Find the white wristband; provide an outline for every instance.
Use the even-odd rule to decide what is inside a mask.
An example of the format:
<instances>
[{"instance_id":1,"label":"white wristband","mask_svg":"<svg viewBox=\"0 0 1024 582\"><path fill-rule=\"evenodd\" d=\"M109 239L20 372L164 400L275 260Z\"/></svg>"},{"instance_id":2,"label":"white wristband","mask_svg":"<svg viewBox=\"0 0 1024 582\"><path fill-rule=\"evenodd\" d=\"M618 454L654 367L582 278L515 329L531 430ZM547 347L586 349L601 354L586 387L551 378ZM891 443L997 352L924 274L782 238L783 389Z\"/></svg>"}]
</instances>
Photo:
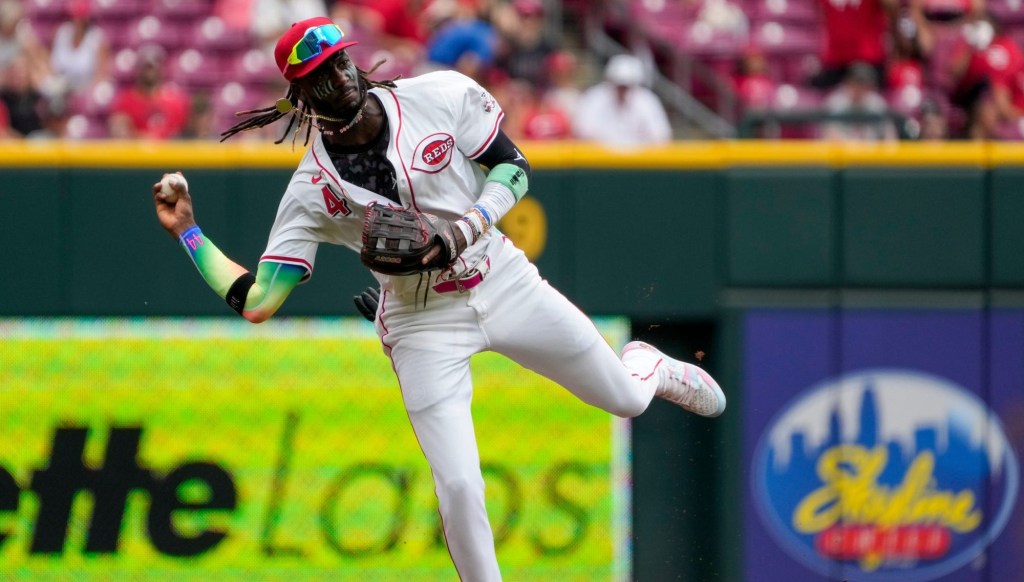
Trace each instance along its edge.
<instances>
[{"instance_id":1,"label":"white wristband","mask_svg":"<svg viewBox=\"0 0 1024 582\"><path fill-rule=\"evenodd\" d=\"M468 223L466 217L460 219L455 221L454 222L462 232L467 242L467 246L474 244L479 237L479 233L474 231L474 229L472 225Z\"/></svg>"}]
</instances>

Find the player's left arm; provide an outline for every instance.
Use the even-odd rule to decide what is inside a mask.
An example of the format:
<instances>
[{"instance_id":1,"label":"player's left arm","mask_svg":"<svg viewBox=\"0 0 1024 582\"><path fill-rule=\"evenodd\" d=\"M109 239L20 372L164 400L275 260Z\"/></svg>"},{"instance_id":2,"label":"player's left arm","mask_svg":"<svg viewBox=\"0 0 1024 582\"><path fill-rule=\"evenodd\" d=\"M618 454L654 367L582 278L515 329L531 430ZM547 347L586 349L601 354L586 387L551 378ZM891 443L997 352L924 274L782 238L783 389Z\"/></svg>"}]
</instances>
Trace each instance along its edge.
<instances>
[{"instance_id":1,"label":"player's left arm","mask_svg":"<svg viewBox=\"0 0 1024 582\"><path fill-rule=\"evenodd\" d=\"M487 148L473 160L489 170L478 199L460 220L469 226L475 241L501 219L528 192L531 169L528 161L521 151L503 131L499 129L495 137Z\"/></svg>"}]
</instances>

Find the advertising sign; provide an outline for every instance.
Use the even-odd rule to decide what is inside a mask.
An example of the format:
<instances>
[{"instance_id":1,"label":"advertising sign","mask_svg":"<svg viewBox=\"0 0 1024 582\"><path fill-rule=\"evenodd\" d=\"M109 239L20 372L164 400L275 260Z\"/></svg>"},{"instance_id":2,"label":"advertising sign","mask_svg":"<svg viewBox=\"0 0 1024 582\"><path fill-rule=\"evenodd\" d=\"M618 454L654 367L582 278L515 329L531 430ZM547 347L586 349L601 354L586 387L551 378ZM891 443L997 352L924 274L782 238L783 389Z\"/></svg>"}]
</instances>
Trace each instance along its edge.
<instances>
[{"instance_id":1,"label":"advertising sign","mask_svg":"<svg viewBox=\"0 0 1024 582\"><path fill-rule=\"evenodd\" d=\"M745 565L747 580L762 580L766 571L772 572L771 580L847 580L861 582L907 582L1012 579L1010 572L1020 572L1024 522L1019 506L1020 454L1024 440L1019 412L1024 405L1024 312L948 310L752 310L744 318L744 438L750 490L745 513Z\"/></svg>"},{"instance_id":2,"label":"advertising sign","mask_svg":"<svg viewBox=\"0 0 1024 582\"><path fill-rule=\"evenodd\" d=\"M369 323L339 319L299 319L253 325L241 320L0 320L0 572L4 580L400 580L404 582L458 579L443 542L430 472L409 425L394 376ZM483 353L474 360L474 417L487 490L488 508L505 577L515 580L618 580L629 573L628 424L581 402L563 389L501 357ZM627 328L623 320L609 319L597 322L613 346L623 343Z\"/></svg>"}]
</instances>

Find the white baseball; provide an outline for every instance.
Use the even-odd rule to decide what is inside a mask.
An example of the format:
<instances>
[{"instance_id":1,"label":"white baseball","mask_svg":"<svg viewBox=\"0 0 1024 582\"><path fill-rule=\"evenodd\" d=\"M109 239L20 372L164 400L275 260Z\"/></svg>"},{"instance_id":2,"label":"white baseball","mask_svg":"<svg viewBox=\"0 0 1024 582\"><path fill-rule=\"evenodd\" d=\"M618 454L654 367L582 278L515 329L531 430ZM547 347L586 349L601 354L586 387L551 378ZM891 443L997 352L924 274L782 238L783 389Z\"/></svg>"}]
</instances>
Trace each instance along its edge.
<instances>
[{"instance_id":1,"label":"white baseball","mask_svg":"<svg viewBox=\"0 0 1024 582\"><path fill-rule=\"evenodd\" d=\"M176 187L183 191L187 191L188 185L184 177L180 174L165 174L161 181L161 188L160 195L163 200L170 204L176 203L179 193L175 188Z\"/></svg>"}]
</instances>

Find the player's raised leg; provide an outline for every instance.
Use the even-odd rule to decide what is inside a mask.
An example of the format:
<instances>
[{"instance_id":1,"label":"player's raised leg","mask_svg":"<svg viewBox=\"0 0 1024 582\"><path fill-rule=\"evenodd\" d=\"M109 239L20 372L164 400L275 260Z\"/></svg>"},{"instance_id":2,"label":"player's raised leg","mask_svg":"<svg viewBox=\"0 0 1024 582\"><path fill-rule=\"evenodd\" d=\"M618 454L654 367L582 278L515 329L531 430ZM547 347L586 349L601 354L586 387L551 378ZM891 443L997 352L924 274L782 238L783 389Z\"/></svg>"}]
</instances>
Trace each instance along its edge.
<instances>
[{"instance_id":1,"label":"player's raised leg","mask_svg":"<svg viewBox=\"0 0 1024 582\"><path fill-rule=\"evenodd\" d=\"M726 407L726 397L716 381L704 370L698 366L669 357L651 345L638 341L633 341L624 346L621 357L624 364L640 377L657 379L656 396L677 404L686 410L702 416L716 417L723 413Z\"/></svg>"},{"instance_id":2,"label":"player's raised leg","mask_svg":"<svg viewBox=\"0 0 1024 582\"><path fill-rule=\"evenodd\" d=\"M582 400L619 416L629 417L641 414L657 395L701 416L717 416L725 410L725 395L708 373L694 365L670 358L651 346L638 342L631 343L620 358L599 333L592 321L559 292L537 276L533 265L526 263L518 249L507 246L498 263L504 275L491 286L482 285L480 296L470 304L491 305L488 295L514 295L509 304L518 305L514 313L488 312L485 328L492 348L567 388Z\"/></svg>"}]
</instances>

